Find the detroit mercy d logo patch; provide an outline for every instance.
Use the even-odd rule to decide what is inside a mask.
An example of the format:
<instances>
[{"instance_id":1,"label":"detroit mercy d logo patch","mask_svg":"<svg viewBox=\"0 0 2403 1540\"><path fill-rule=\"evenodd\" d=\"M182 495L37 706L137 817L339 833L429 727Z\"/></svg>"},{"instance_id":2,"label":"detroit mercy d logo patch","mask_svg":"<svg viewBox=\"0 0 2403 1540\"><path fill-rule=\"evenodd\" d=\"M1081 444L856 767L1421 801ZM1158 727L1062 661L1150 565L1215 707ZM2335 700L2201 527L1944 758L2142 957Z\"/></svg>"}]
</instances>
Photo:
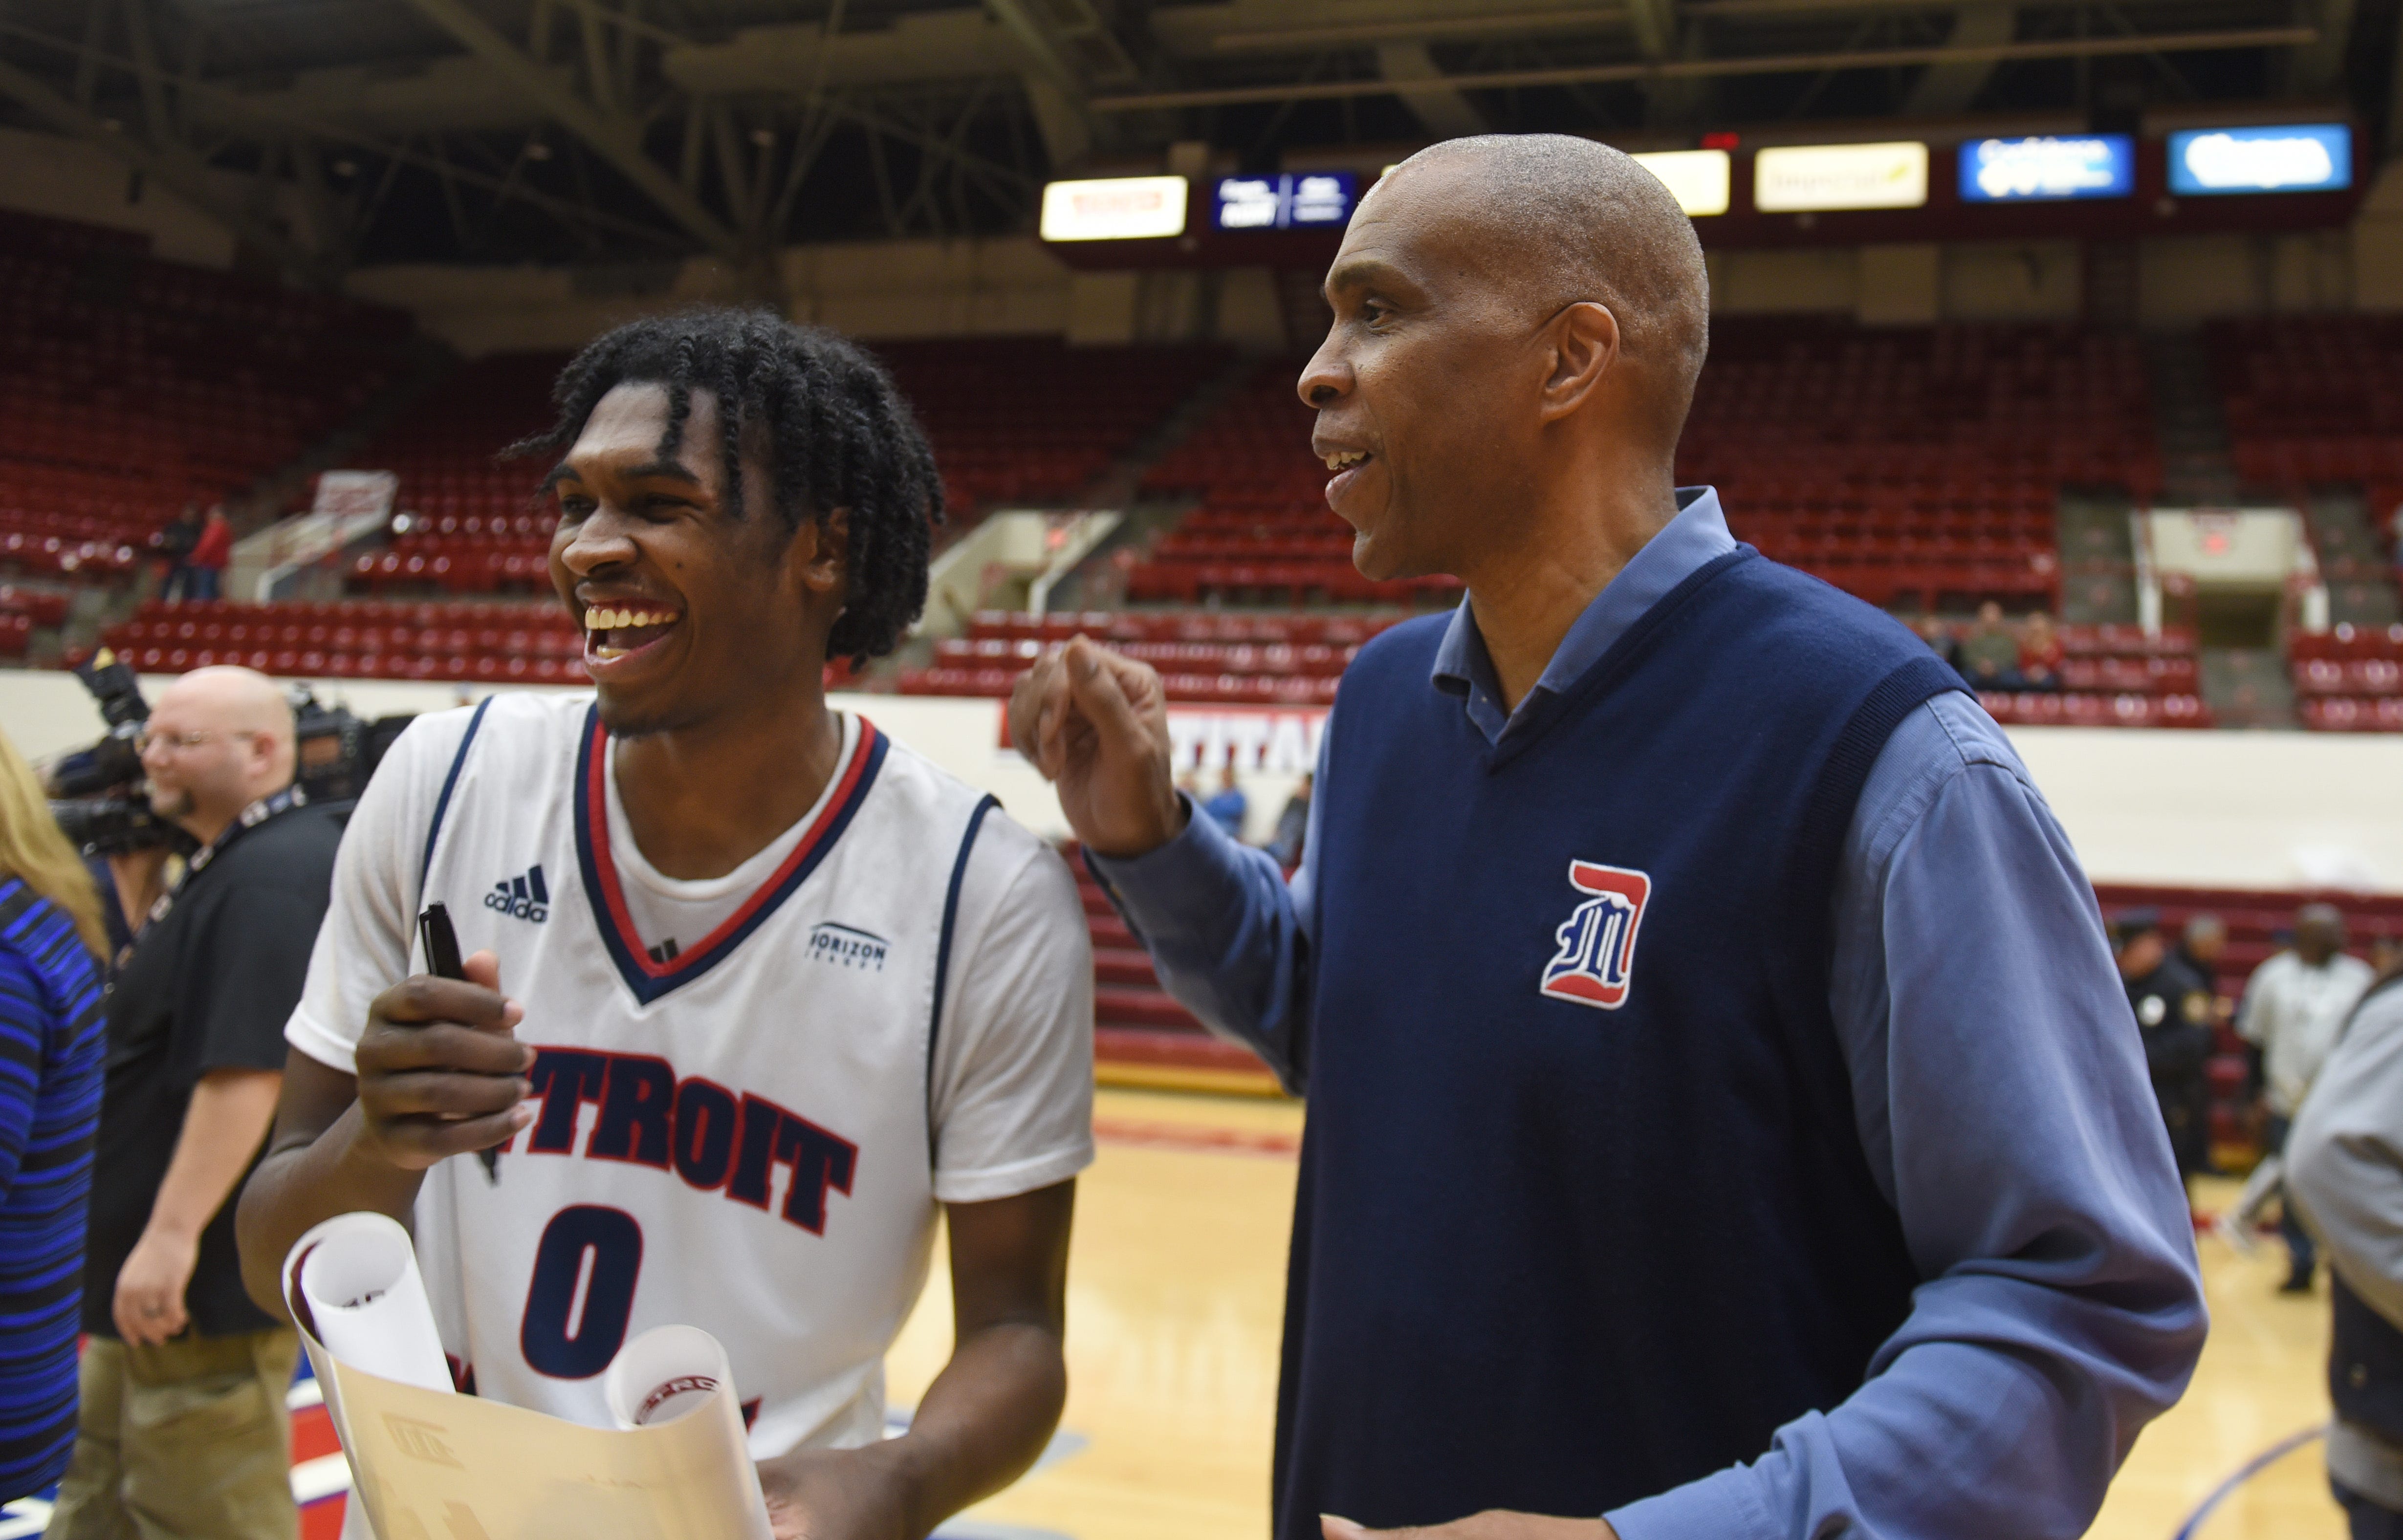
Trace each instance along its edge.
<instances>
[{"instance_id":1,"label":"detroit mercy d logo patch","mask_svg":"<svg viewBox=\"0 0 2403 1540\"><path fill-rule=\"evenodd\" d=\"M1573 859L1569 865L1568 881L1579 892L1592 895L1578 905L1554 933L1560 950L1545 968L1540 986L1542 995L1604 1009L1617 1009L1630 993L1637 931L1649 895L1650 878L1644 872Z\"/></svg>"}]
</instances>

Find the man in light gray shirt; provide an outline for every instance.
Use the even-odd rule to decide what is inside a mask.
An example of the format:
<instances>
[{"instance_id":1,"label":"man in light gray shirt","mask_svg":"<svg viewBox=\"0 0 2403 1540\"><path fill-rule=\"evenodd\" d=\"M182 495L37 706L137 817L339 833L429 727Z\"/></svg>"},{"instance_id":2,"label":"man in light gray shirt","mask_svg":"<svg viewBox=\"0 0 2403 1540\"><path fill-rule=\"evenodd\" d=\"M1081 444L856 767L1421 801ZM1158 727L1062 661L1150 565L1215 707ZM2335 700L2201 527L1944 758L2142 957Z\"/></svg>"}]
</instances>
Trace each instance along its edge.
<instances>
[{"instance_id":1,"label":"man in light gray shirt","mask_svg":"<svg viewBox=\"0 0 2403 1540\"><path fill-rule=\"evenodd\" d=\"M2236 1023L2239 1034L2263 1050L2268 1117L2265 1137L2267 1154L2282 1152L2295 1117L2347 1018L2373 976L2368 964L2343 952L2347 932L2342 913L2329 904L2310 904L2298 910L2293 947L2268 959L2251 977ZM2284 1292L2309 1292L2316 1265L2312 1239L2289 1214L2281 1222L2290 1255L2290 1272Z\"/></svg>"},{"instance_id":2,"label":"man in light gray shirt","mask_svg":"<svg viewBox=\"0 0 2403 1540\"><path fill-rule=\"evenodd\" d=\"M2329 1252L2336 1311L2328 1380L2337 1416L2328 1438L2327 1461L2335 1496L2350 1516L2352 1540L2403 1540L2403 970L2391 970L2362 1001L2328 1057L2292 1129L2286 1154L2287 1194Z\"/></svg>"}]
</instances>

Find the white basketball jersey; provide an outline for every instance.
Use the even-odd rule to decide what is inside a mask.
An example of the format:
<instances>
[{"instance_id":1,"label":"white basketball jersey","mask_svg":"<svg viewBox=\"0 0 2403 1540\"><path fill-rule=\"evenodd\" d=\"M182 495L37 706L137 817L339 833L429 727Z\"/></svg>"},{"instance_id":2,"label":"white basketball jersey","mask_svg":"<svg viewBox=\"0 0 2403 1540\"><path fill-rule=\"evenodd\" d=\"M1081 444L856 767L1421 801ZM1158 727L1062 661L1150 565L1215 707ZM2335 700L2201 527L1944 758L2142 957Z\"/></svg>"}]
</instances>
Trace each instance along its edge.
<instances>
[{"instance_id":1,"label":"white basketball jersey","mask_svg":"<svg viewBox=\"0 0 2403 1540\"><path fill-rule=\"evenodd\" d=\"M505 992L526 1007L517 1039L536 1048L533 1123L502 1149L491 1173L475 1156L450 1158L428 1173L416 1208L415 1241L446 1348L479 1394L603 1425L602 1374L624 1340L660 1324L701 1325L727 1347L758 1458L801 1445L854 1445L882 1436L882 1358L924 1283L938 1200L985 1200L1063 1181L1090 1161L1090 974L1081 911L1065 865L973 791L854 717L832 782L782 863L711 934L646 944L635 932L608 831L607 741L589 697L511 695L411 725L355 815L305 998L287 1034L301 1050L344 1070L373 992L424 963L395 964L421 901L446 903L464 953L496 952Z\"/></svg>"}]
</instances>

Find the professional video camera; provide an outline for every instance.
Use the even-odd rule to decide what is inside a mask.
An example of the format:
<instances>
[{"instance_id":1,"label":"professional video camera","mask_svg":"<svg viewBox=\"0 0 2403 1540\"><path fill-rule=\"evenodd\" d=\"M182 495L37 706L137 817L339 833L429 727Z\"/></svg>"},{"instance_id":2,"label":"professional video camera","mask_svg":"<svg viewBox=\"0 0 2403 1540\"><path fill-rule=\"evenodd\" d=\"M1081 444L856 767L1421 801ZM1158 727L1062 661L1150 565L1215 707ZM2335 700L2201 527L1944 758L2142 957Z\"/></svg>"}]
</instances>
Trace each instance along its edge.
<instances>
[{"instance_id":1,"label":"professional video camera","mask_svg":"<svg viewBox=\"0 0 2403 1540\"><path fill-rule=\"evenodd\" d=\"M188 851L194 842L181 829L154 814L142 790L144 772L136 742L149 714L135 675L105 647L74 671L98 703L107 730L94 744L63 756L49 770L50 811L63 832L86 854L121 854L164 847Z\"/></svg>"},{"instance_id":2,"label":"professional video camera","mask_svg":"<svg viewBox=\"0 0 2403 1540\"><path fill-rule=\"evenodd\" d=\"M164 847L189 853L194 841L181 828L153 813L143 785L145 775L136 743L149 713L134 673L105 648L75 671L97 701L108 730L91 745L63 756L50 770L51 812L69 839L88 854L118 854ZM289 688L296 722L296 779L313 804L344 804L356 799L385 751L411 718L407 714L364 722L345 709L322 705L303 685Z\"/></svg>"}]
</instances>

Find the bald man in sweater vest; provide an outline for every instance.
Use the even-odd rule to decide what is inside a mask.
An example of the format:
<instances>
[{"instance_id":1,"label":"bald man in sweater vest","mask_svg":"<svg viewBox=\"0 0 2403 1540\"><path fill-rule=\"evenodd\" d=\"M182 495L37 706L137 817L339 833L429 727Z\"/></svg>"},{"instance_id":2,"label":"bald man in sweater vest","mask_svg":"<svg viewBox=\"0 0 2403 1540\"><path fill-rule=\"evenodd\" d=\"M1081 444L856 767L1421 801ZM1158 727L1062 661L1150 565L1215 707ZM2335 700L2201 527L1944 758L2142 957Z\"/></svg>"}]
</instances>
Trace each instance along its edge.
<instances>
[{"instance_id":1,"label":"bald man in sweater vest","mask_svg":"<svg viewBox=\"0 0 2403 1540\"><path fill-rule=\"evenodd\" d=\"M1169 989L1216 1032L1253 1046L1310 1104L1292 1244L1275 1464L1277 1540L1349 1540L1371 1527L1475 1540L2079 1535L2140 1429L2183 1392L2206 1325L2185 1204L2090 884L2007 741L1916 637L1886 616L1733 541L1714 491L1674 486L1673 455L1708 342L1706 272L1692 229L1665 188L1624 155L1585 141L1540 135L1453 140L1408 160L1362 202L1325 284L1334 325L1298 385L1365 576L1458 575L1466 602L1382 633L1347 673L1325 735L1304 865L1290 885L1174 791L1162 690L1154 672L1082 640L1037 662L1013 697L1010 720Z\"/></svg>"}]
</instances>

